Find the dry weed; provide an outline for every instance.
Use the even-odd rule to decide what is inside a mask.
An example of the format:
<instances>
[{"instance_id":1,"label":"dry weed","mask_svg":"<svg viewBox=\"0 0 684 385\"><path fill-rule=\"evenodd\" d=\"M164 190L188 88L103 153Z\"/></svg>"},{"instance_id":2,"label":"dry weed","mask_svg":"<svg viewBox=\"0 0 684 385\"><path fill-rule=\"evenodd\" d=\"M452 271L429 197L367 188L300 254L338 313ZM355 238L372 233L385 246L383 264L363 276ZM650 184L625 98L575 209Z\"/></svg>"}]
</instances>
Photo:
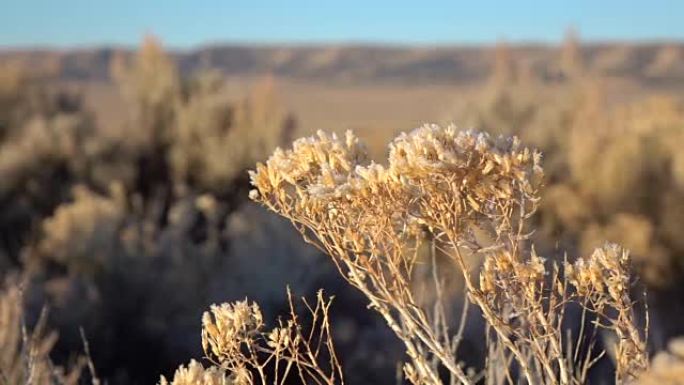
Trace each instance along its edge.
<instances>
[{"instance_id":1,"label":"dry weed","mask_svg":"<svg viewBox=\"0 0 684 385\"><path fill-rule=\"evenodd\" d=\"M462 336L450 330L442 299L439 295L431 306L421 306L411 284L413 271L420 262L417 251L423 243L449 256L463 275L468 298L480 309L492 333L489 343L493 348L488 364L500 368L499 378L515 383L515 372L529 384L584 384L589 369L600 355L592 352L593 338L579 335L575 344L565 340L562 323L566 306L571 302L580 303L589 311L610 320L608 326L622 338L616 349L618 363L616 377L622 384L647 366L643 337L636 328L629 293L631 285L627 255L612 248L597 250L589 260L596 280L607 279L612 285L587 289L583 274L579 280L574 274L585 269L582 259L575 265L566 265L569 276L565 278L558 265L546 262L527 247L529 235L527 221L537 209L542 172L539 153L521 146L516 138L494 138L482 133L427 125L407 134L402 134L391 143L387 167L367 161L364 150L358 139L349 131L344 138L319 132L318 136L295 141L291 150L277 150L265 164L259 164L251 176L255 189L249 196L292 222L305 239L329 254L345 279L364 294L405 346L410 362L403 367L406 378L414 384L441 384L443 370L449 374L449 383L474 384L478 379L458 361L457 348ZM478 284L466 255L482 255L485 259ZM443 283L435 266L434 283L436 293L442 292ZM627 361L638 362L637 366L625 366ZM568 279L576 290L570 290Z\"/></svg>"},{"instance_id":2,"label":"dry weed","mask_svg":"<svg viewBox=\"0 0 684 385\"><path fill-rule=\"evenodd\" d=\"M247 300L211 306L210 310L204 313L202 320L202 344L205 355L212 365L206 369L194 360L186 367L180 366L174 376L171 385L221 385L228 384L241 385L264 384L282 385L296 377L304 384L310 383L331 385L344 383L341 367L337 358L331 334L329 318L330 299L325 299L321 290L317 295L315 305L302 300L309 314L310 328L305 330L298 316L291 294L288 289L289 314L287 320L279 319L276 328L266 329L261 311L258 305ZM162 376L160 385L166 385L170 383Z\"/></svg>"}]
</instances>

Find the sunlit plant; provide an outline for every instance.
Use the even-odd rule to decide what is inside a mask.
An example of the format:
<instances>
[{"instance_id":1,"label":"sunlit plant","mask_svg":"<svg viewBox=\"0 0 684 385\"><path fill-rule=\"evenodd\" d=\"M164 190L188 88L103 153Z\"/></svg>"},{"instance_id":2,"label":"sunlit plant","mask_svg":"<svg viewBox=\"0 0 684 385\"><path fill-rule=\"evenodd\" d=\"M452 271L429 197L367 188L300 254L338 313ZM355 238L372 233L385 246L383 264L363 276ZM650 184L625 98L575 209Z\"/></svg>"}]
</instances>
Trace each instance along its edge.
<instances>
[{"instance_id":1,"label":"sunlit plant","mask_svg":"<svg viewBox=\"0 0 684 385\"><path fill-rule=\"evenodd\" d=\"M413 384L476 383L483 374L488 382L562 384L586 383L589 370L605 352L595 350L597 328L611 329L619 338L611 348L616 361L616 382L629 382L647 367L645 332L636 326L636 308L630 296L631 280L628 253L615 245L606 245L585 259L559 264L537 256L529 241L529 220L538 206L542 180L541 153L522 146L517 138L495 137L473 131L461 131L453 126L426 125L408 134L401 134L390 145L387 166L369 162L363 145L350 131L342 138L319 131L317 136L296 140L290 150L277 149L269 159L249 174L254 188L249 197L290 220L306 239L330 256L344 278L366 296L370 303L404 344L409 361L404 365L404 376ZM452 331L443 299L444 275L435 262L435 254L446 255L463 277L467 299L478 307L487 323L488 365L481 374L465 368L457 354L463 328ZM425 262L418 251L427 244L431 251L436 298L433 304L421 304L411 283L416 267ZM566 307L576 303L584 309L583 325L588 322L587 313L597 320L570 338L563 328ZM478 257L484 261L479 272L471 257Z\"/></svg>"}]
</instances>

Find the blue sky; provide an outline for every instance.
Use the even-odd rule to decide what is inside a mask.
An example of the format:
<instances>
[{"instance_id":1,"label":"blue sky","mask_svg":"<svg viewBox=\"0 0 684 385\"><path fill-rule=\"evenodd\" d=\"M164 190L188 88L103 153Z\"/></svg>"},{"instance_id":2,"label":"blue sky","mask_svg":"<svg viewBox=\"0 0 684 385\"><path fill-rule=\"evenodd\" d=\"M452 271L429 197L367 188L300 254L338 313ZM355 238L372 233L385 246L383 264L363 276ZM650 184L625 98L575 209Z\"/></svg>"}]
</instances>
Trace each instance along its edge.
<instances>
[{"instance_id":1,"label":"blue sky","mask_svg":"<svg viewBox=\"0 0 684 385\"><path fill-rule=\"evenodd\" d=\"M465 44L490 43L502 38L512 42L555 42L561 39L567 26L574 25L584 41L629 40L684 40L684 1L629 1L598 0L592 1L490 1L482 0L460 1L393 1L351 0L285 1L199 0L195 1L131 0L104 1L88 0L0 0L0 47L25 46L53 46L64 47L110 45L136 45L147 32L156 35L169 47L186 48L220 42L257 43L326 43Z\"/></svg>"}]
</instances>

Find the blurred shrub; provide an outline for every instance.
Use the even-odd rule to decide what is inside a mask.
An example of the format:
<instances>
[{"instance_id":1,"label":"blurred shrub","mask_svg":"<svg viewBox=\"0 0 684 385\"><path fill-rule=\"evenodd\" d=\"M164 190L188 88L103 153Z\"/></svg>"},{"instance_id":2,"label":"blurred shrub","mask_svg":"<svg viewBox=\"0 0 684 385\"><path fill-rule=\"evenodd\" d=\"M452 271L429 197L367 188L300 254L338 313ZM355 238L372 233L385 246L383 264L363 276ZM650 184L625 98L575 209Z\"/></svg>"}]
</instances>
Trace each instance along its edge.
<instances>
[{"instance_id":1,"label":"blurred shrub","mask_svg":"<svg viewBox=\"0 0 684 385\"><path fill-rule=\"evenodd\" d=\"M49 214L68 194L71 184L76 179L83 177L88 167L87 150L95 132L92 117L82 109L80 99L77 95L48 89L40 84L40 78L31 77L18 70L3 73L8 79L0 80L0 143L0 235L0 266L17 265L21 247L30 239L30 233L39 219Z\"/></svg>"},{"instance_id":2,"label":"blurred shrub","mask_svg":"<svg viewBox=\"0 0 684 385\"><path fill-rule=\"evenodd\" d=\"M173 133L173 140L170 150L170 165L176 181L190 183L211 191L223 192L250 164L250 160L263 158L278 145L286 142L294 129L294 121L278 104L275 99L273 79L266 79L256 86L249 97L233 105L227 105L222 94L224 83L220 74L209 72L200 75L188 85L185 98L177 106L177 125Z\"/></svg>"},{"instance_id":3,"label":"blurred shrub","mask_svg":"<svg viewBox=\"0 0 684 385\"><path fill-rule=\"evenodd\" d=\"M650 286L668 287L684 266L681 257L684 246L677 235L684 224L684 212L680 206L684 199L684 191L681 187L681 152L676 144L684 131L684 110L679 103L669 98L655 97L622 104L611 103L606 97L601 81L588 79L564 85L550 86L537 82L510 82L490 87L461 114L470 125L483 128L494 133L514 134L543 150L548 178L544 202L538 218L542 231L537 236L540 243L557 235L586 254L606 239L628 245L642 269L642 275Z\"/></svg>"},{"instance_id":4,"label":"blurred shrub","mask_svg":"<svg viewBox=\"0 0 684 385\"><path fill-rule=\"evenodd\" d=\"M652 360L650 370L643 374L636 383L639 385L679 385L684 384L684 338L680 337L669 342L667 350L658 353Z\"/></svg>"},{"instance_id":5,"label":"blurred shrub","mask_svg":"<svg viewBox=\"0 0 684 385\"><path fill-rule=\"evenodd\" d=\"M89 272L107 263L107 253L111 253L115 248L114 240L125 219L125 207L115 200L97 195L85 187L80 185L73 188L73 202L63 204L57 207L53 215L45 219L42 224L44 235L38 245L38 252L71 269L76 273Z\"/></svg>"},{"instance_id":6,"label":"blurred shrub","mask_svg":"<svg viewBox=\"0 0 684 385\"><path fill-rule=\"evenodd\" d=\"M158 184L161 177L175 189L192 188L216 193L224 197L233 193L231 189L249 164L264 157L279 144L288 140L296 124L293 117L277 103L273 81L268 78L255 86L251 95L242 100L232 101L225 94L224 78L220 73L208 71L195 74L186 79L181 77L178 70L165 54L156 40L147 37L137 55L130 63L120 57L113 62L111 71L130 107L131 115L122 140L142 152L138 157L141 168L140 188L145 193L149 188L150 180Z\"/></svg>"},{"instance_id":7,"label":"blurred shrub","mask_svg":"<svg viewBox=\"0 0 684 385\"><path fill-rule=\"evenodd\" d=\"M51 361L49 355L57 339L57 334L46 329L44 313L38 320L32 331L27 330L25 313L23 307L22 292L15 278L4 280L0 292L0 356L0 382L7 384L64 385L74 385L78 383L81 369L85 362L80 358L73 369L67 371L62 367L54 365Z\"/></svg>"},{"instance_id":8,"label":"blurred shrub","mask_svg":"<svg viewBox=\"0 0 684 385\"><path fill-rule=\"evenodd\" d=\"M127 100L131 119L129 129L125 131L125 135L134 135L126 140L135 141L148 145L161 144L169 140L169 132L174 120L174 109L181 86L181 80L176 67L163 51L161 45L155 38L148 36L144 40L132 63L127 63L122 56L115 56L112 62L111 69L112 76L116 81L123 96Z\"/></svg>"},{"instance_id":9,"label":"blurred shrub","mask_svg":"<svg viewBox=\"0 0 684 385\"><path fill-rule=\"evenodd\" d=\"M294 119L277 101L273 82L268 80L256 86L250 96L238 101L226 97L223 78L215 72L183 76L154 39L146 39L135 58L117 57L111 68L131 113L120 130L104 131L84 108L78 95L52 90L41 78L13 66L0 76L0 277L14 268L23 268L29 275L27 308L33 312L48 303L51 309L49 322L63 336L51 351L57 363L66 362L83 344L77 327L82 325L92 346L95 363L109 383L148 383L200 349L193 335L199 331L197 320L210 301L240 298L249 286L266 303L265 311L274 311L284 303L268 302L272 282L280 291L286 279L278 269L294 268L304 272L312 261L312 253L299 253L302 244L287 232L276 242L264 243L257 238L261 227L277 235L283 226L272 221L253 222L258 213L237 212L246 198L245 169L270 151L294 129ZM303 291L322 273L312 268L300 284ZM257 227L248 234L239 231L241 221ZM269 263L279 257L283 265Z\"/></svg>"}]
</instances>

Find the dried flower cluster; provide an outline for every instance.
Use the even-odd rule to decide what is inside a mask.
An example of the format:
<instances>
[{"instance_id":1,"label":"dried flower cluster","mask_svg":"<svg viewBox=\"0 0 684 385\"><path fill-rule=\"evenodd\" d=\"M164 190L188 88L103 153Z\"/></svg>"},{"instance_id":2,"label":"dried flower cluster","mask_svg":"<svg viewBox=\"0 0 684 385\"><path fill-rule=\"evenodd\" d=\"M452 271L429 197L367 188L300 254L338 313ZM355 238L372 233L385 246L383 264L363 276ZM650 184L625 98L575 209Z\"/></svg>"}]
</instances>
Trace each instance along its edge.
<instances>
[{"instance_id":1,"label":"dried flower cluster","mask_svg":"<svg viewBox=\"0 0 684 385\"><path fill-rule=\"evenodd\" d=\"M160 385L232 385L236 383L229 380L224 372L218 368L214 367L204 368L201 364L194 360L191 360L187 367L181 366L177 369L171 382L169 382L163 377L161 378Z\"/></svg>"},{"instance_id":2,"label":"dried flower cluster","mask_svg":"<svg viewBox=\"0 0 684 385\"><path fill-rule=\"evenodd\" d=\"M566 273L570 283L576 288L577 293L590 299L595 307L605 307L607 300L613 303L622 302L625 288L629 286L629 255L627 251L621 249L618 245L608 244L604 248L596 249L590 259L579 258L574 264L566 263Z\"/></svg>"},{"instance_id":3,"label":"dried flower cluster","mask_svg":"<svg viewBox=\"0 0 684 385\"><path fill-rule=\"evenodd\" d=\"M426 125L408 134L402 134L390 144L387 167L368 162L359 140L349 131L344 138L319 132L318 136L297 140L290 151L276 150L272 157L250 174L254 189L249 197L292 221L305 239L330 255L343 276L366 297L404 344L409 360L404 367L405 377L414 384L443 384L443 373L449 373L449 383L475 384L479 376L463 367L457 356L460 333L452 333L441 294L444 284L435 262L436 252L448 256L463 275L468 299L480 309L489 327L489 364L503 369L493 374L485 368L488 381L516 382L516 376L531 384L577 384L586 382L588 370L602 354L593 354L591 338L577 336L574 344L566 338L562 325L566 306L573 301L609 320L608 326L622 337L629 337L630 343L618 342L616 379L624 382L646 367L644 343L634 324L633 306L629 299L630 282L627 257L610 248L597 251L589 260L566 266L567 280L556 263L548 263L527 246L529 234L527 221L537 208L542 174L540 153L521 146L516 138L495 138L483 133ZM411 283L417 266L425 262L419 251L430 245L436 298L434 304L421 304ZM466 255L480 255L486 258L477 284ZM604 279L605 285L585 288L584 265ZM624 362L635 360L640 364L628 369ZM575 279L575 272L581 270L581 279ZM572 293L568 280L578 289ZM616 310L618 317L608 317Z\"/></svg>"},{"instance_id":4,"label":"dried flower cluster","mask_svg":"<svg viewBox=\"0 0 684 385\"><path fill-rule=\"evenodd\" d=\"M573 264L566 263L565 270L568 282L575 287L577 293L581 298L583 305L595 313L601 315L605 323L603 327L613 330L618 338L615 355L617 368L617 381L632 380L645 370L648 366L645 342L634 324L633 303L629 291L632 285L630 275L630 260L628 252L615 244L608 244L601 248L596 249L590 258L586 260L581 258Z\"/></svg>"},{"instance_id":5,"label":"dried flower cluster","mask_svg":"<svg viewBox=\"0 0 684 385\"><path fill-rule=\"evenodd\" d=\"M263 326L263 321L261 311L256 303L248 304L247 300L230 304L212 305L210 312L205 312L202 321L203 330L202 335L202 339L203 349L217 357L225 356L228 357L240 352L242 343L251 343L252 338L258 333Z\"/></svg>"},{"instance_id":6,"label":"dried flower cluster","mask_svg":"<svg viewBox=\"0 0 684 385\"><path fill-rule=\"evenodd\" d=\"M305 305L309 312L311 325L309 331L304 331L299 322L291 295L288 291L290 309L289 320L278 320L278 326L266 331L260 307L255 303L250 303L246 300L211 306L209 311L204 313L202 321L202 344L206 358L213 364L208 368L193 360L186 368L182 366L178 368L170 385L238 385L267 384L282 385L296 376L303 384L310 383L331 385L343 382L342 372L335 353L328 316L331 300L324 299L323 294L319 291L316 304L312 306L304 300ZM169 385L168 381L162 376L159 385Z\"/></svg>"},{"instance_id":7,"label":"dried flower cluster","mask_svg":"<svg viewBox=\"0 0 684 385\"><path fill-rule=\"evenodd\" d=\"M312 200L319 204L323 201L344 200L351 201L358 195L392 190L416 198L426 192L416 188L426 175L434 176L438 188L442 188L444 192L458 191L464 208L485 212L494 210L497 201L512 199L517 192L534 194L533 176L541 175L540 155L520 146L519 141L502 138L493 139L486 134L469 131L459 131L453 126L443 129L434 125L427 125L408 134L402 134L390 145L389 168L373 163L368 164L364 148L351 132L347 132L344 139L319 131L316 137L303 138L294 142L292 150L285 151L278 149L265 164L258 164L256 171L251 173L252 184L258 189L251 193L254 199L266 202L285 191L289 198L299 197L303 206Z\"/></svg>"},{"instance_id":8,"label":"dried flower cluster","mask_svg":"<svg viewBox=\"0 0 684 385\"><path fill-rule=\"evenodd\" d=\"M681 191L684 160L680 146L684 123L684 107L675 97L651 96L624 103L612 103L610 87L603 80L588 78L580 82L573 82L561 87L530 81L502 84L486 89L461 112L452 116L486 131L520 135L523 141L545 152L544 170L549 177L536 227L535 240L540 247L553 248L557 241L576 244L584 256L607 241L619 243L630 249L641 279L647 286L661 289L676 285L684 243L679 235L684 222L684 202ZM663 317L657 321L667 325L677 323L669 314L668 309L662 309Z\"/></svg>"}]
</instances>

